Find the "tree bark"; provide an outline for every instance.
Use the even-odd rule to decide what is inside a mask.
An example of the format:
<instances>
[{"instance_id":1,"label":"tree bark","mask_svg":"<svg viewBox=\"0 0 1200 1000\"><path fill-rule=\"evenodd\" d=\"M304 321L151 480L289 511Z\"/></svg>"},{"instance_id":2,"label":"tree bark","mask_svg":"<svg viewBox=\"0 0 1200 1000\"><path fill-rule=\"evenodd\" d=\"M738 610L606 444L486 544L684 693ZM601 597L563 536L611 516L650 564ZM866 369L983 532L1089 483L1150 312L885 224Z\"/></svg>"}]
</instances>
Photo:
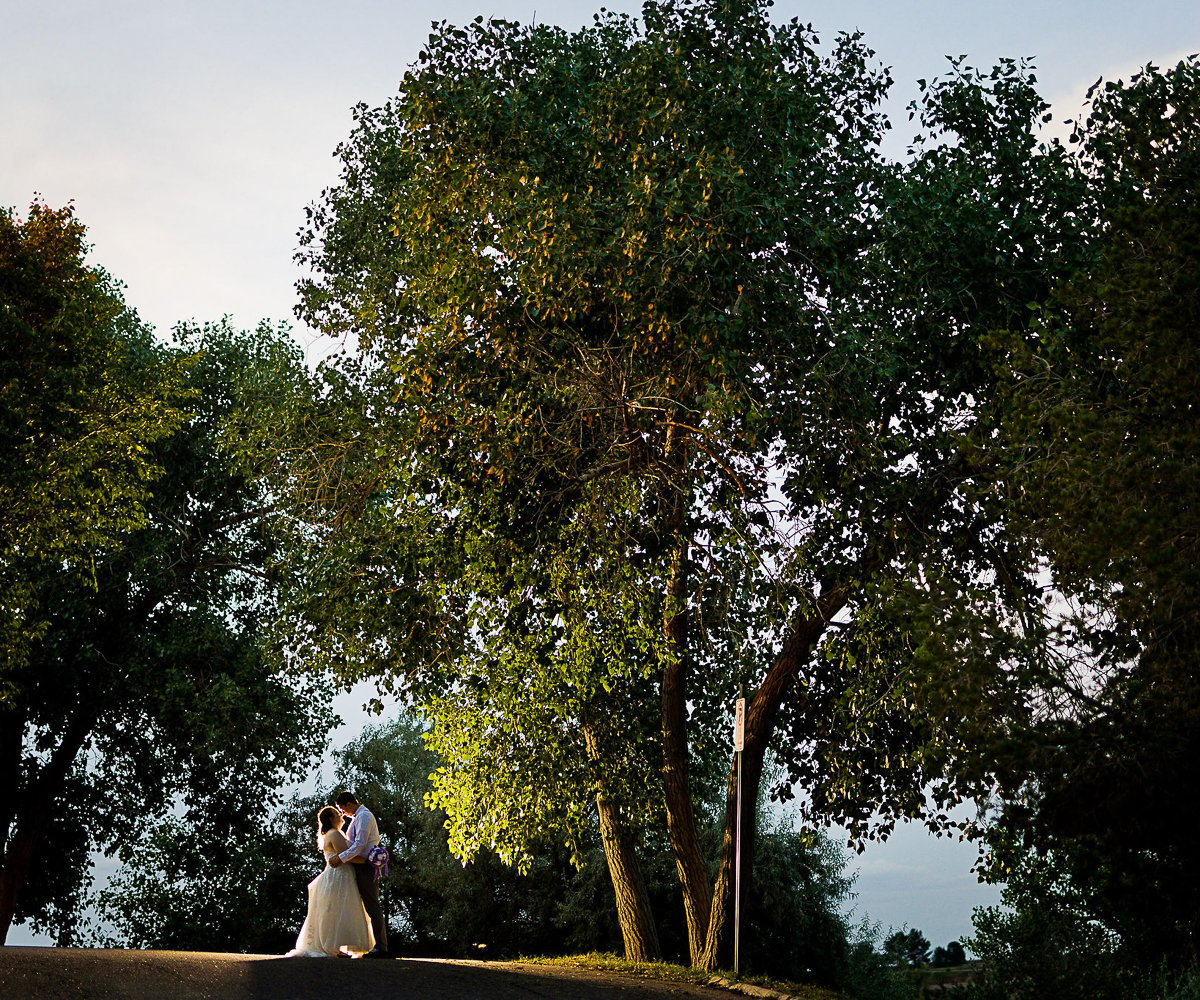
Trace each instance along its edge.
<instances>
[{"instance_id":1,"label":"tree bark","mask_svg":"<svg viewBox=\"0 0 1200 1000\"><path fill-rule=\"evenodd\" d=\"M602 841L615 896L618 921L622 934L626 959L635 962L661 961L662 954L648 894L638 861L633 836L622 820L619 811L602 795L597 795L596 800Z\"/></svg>"},{"instance_id":2,"label":"tree bark","mask_svg":"<svg viewBox=\"0 0 1200 1000\"><path fill-rule=\"evenodd\" d=\"M92 723L87 713L77 712L65 729L58 745L36 779L25 790L21 810L12 835L5 847L3 864L0 868L0 945L5 942L15 914L21 890L28 876L38 841L55 800L90 731Z\"/></svg>"},{"instance_id":3,"label":"tree bark","mask_svg":"<svg viewBox=\"0 0 1200 1000\"><path fill-rule=\"evenodd\" d=\"M812 651L830 621L847 603L848 593L844 588L834 588L819 599L814 610L794 622L781 650L747 708L744 749L742 753L742 892L745 897L752 878L752 860L756 834L757 802L766 752L779 709L806 655ZM702 953L692 964L708 970L731 965L737 828L736 762L733 763L728 784L721 859L711 898L711 910Z\"/></svg>"},{"instance_id":4,"label":"tree bark","mask_svg":"<svg viewBox=\"0 0 1200 1000\"><path fill-rule=\"evenodd\" d=\"M614 892L618 922L622 934L626 959L635 962L661 961L662 954L648 893L638 860L634 836L622 818L619 807L609 800L601 787L596 796L596 800L602 844ZM598 764L601 759L599 736L592 720L585 720L583 730L589 759Z\"/></svg>"}]
</instances>

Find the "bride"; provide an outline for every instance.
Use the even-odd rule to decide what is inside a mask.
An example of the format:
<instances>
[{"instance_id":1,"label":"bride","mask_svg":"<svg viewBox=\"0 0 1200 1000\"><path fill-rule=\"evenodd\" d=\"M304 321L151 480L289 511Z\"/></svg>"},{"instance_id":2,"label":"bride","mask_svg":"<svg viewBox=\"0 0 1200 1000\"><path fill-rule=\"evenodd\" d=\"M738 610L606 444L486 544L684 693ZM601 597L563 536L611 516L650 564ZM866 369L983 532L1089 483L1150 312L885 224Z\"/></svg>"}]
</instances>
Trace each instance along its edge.
<instances>
[{"instance_id":1,"label":"bride","mask_svg":"<svg viewBox=\"0 0 1200 1000\"><path fill-rule=\"evenodd\" d=\"M354 870L350 865L331 867L327 860L348 848L348 842L339 828L341 816L336 808L327 805L317 813L318 826L317 843L327 862L325 869L308 885L308 911L294 949L288 953L288 957L360 956L374 948L375 940L356 882Z\"/></svg>"}]
</instances>

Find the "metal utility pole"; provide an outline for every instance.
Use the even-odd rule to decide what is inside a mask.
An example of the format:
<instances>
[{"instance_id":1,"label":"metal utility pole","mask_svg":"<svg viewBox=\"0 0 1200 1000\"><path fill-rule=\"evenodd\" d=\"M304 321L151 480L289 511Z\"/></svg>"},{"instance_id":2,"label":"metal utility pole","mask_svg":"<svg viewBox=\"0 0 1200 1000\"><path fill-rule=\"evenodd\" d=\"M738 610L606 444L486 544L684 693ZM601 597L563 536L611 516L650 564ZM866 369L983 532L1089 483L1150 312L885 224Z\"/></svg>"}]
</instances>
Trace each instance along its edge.
<instances>
[{"instance_id":1,"label":"metal utility pole","mask_svg":"<svg viewBox=\"0 0 1200 1000\"><path fill-rule=\"evenodd\" d=\"M735 711L734 742L737 776L735 838L735 896L733 952L733 971L735 976L739 974L740 908L741 884L742 809L742 754L744 747L745 709L745 698L741 697L736 700Z\"/></svg>"}]
</instances>

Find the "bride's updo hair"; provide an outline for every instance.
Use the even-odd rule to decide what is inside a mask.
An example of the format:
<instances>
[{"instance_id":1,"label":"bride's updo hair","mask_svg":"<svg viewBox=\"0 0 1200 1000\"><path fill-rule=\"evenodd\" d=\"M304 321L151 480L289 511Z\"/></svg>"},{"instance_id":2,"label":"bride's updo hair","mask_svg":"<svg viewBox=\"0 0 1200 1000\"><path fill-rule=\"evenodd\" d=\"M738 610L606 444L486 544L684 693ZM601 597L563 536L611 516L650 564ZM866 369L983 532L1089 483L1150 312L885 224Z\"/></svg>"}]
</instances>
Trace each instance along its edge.
<instances>
[{"instance_id":1,"label":"bride's updo hair","mask_svg":"<svg viewBox=\"0 0 1200 1000\"><path fill-rule=\"evenodd\" d=\"M332 806L325 806L317 813L318 827L318 841L322 840L325 834L334 829L339 828L341 816L339 810Z\"/></svg>"}]
</instances>

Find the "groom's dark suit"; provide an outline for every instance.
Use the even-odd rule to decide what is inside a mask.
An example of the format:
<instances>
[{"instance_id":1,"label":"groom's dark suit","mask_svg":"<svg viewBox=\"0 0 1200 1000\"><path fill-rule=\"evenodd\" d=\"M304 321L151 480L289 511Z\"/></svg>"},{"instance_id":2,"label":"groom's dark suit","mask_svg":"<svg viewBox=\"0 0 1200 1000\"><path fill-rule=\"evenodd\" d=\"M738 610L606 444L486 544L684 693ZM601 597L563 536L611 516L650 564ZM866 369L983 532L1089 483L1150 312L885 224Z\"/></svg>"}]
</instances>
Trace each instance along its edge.
<instances>
[{"instance_id":1,"label":"groom's dark suit","mask_svg":"<svg viewBox=\"0 0 1200 1000\"><path fill-rule=\"evenodd\" d=\"M377 951L388 952L387 929L380 904L374 866L367 863L351 863L363 904L372 925ZM350 862L352 858L359 857L365 862L367 852L379 843L378 825L372 813L360 804L354 814L346 834L350 846L341 855L343 861Z\"/></svg>"}]
</instances>

